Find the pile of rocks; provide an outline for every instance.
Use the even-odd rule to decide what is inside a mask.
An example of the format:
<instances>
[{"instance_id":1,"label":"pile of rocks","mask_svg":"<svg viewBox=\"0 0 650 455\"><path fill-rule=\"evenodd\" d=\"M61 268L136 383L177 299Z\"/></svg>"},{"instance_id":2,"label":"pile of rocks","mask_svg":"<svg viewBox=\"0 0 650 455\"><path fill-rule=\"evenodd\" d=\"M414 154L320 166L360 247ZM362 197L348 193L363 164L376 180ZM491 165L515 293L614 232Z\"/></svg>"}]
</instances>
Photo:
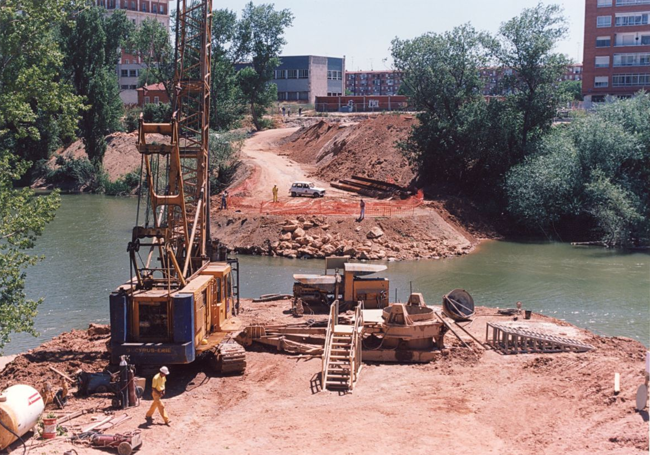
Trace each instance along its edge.
<instances>
[{"instance_id":1,"label":"pile of rocks","mask_svg":"<svg viewBox=\"0 0 650 455\"><path fill-rule=\"evenodd\" d=\"M386 260L390 261L423 258L439 258L467 253L472 248L470 244L458 246L454 245L448 246L445 239L418 239L390 238L377 224L370 229L359 226L348 228L351 232L346 233L345 228L335 222L331 227L324 216L307 218L300 216L294 219L287 219L280 223L279 239L275 240L266 240L262 246L236 247L238 253L288 257L286 258L321 258L344 255L363 260Z\"/></svg>"}]
</instances>

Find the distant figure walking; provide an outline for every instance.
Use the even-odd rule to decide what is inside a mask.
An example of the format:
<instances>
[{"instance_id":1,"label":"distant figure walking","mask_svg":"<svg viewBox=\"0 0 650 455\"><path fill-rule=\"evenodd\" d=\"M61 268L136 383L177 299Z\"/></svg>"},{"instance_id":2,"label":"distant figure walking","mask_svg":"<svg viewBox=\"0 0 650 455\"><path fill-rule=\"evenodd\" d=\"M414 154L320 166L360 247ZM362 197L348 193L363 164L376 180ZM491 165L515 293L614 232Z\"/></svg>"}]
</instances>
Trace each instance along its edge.
<instances>
[{"instance_id":1,"label":"distant figure walking","mask_svg":"<svg viewBox=\"0 0 650 455\"><path fill-rule=\"evenodd\" d=\"M298 111L299 115L300 118L302 114L302 107L300 107Z\"/></svg>"},{"instance_id":2,"label":"distant figure walking","mask_svg":"<svg viewBox=\"0 0 650 455\"><path fill-rule=\"evenodd\" d=\"M365 216L365 202L362 198L360 201L360 215L357 221L359 221L359 222L363 220Z\"/></svg>"},{"instance_id":3,"label":"distant figure walking","mask_svg":"<svg viewBox=\"0 0 650 455\"><path fill-rule=\"evenodd\" d=\"M219 207L223 210L226 210L227 208L228 200L227 202L228 194L227 190L226 190L222 193L221 198L221 207Z\"/></svg>"},{"instance_id":4,"label":"distant figure walking","mask_svg":"<svg viewBox=\"0 0 650 455\"><path fill-rule=\"evenodd\" d=\"M285 116L286 110L284 106L282 108L282 114L283 118Z\"/></svg>"},{"instance_id":5,"label":"distant figure walking","mask_svg":"<svg viewBox=\"0 0 650 455\"><path fill-rule=\"evenodd\" d=\"M287 113L289 118L291 115L291 108L288 108Z\"/></svg>"},{"instance_id":6,"label":"distant figure walking","mask_svg":"<svg viewBox=\"0 0 650 455\"><path fill-rule=\"evenodd\" d=\"M278 190L277 185L274 185L273 189L272 190L273 198L273 202L276 203L278 202Z\"/></svg>"}]
</instances>

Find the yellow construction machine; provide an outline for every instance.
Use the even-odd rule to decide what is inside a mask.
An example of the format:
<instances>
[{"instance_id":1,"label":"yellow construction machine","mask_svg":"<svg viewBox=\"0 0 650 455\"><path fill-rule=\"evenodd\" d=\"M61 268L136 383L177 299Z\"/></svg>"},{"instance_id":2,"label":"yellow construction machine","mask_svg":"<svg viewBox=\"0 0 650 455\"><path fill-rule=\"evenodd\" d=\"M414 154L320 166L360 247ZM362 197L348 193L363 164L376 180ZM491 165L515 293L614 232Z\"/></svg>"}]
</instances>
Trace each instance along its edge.
<instances>
[{"instance_id":1,"label":"yellow construction machine","mask_svg":"<svg viewBox=\"0 0 650 455\"><path fill-rule=\"evenodd\" d=\"M121 355L128 355L132 363L143 365L178 364L189 363L202 356L212 357L223 372L243 372L245 365L244 349L229 338L239 328L233 317L238 311L237 262L228 260L210 240L210 196L208 166L212 0L195 1L177 0L177 8L174 89L172 100L172 115L170 123L146 123L140 118L137 147L142 157L142 181L135 227L127 249L130 259L130 280L110 295L111 338L110 347L113 362L118 362ZM153 134L166 136L168 141L151 140Z\"/></svg>"},{"instance_id":2,"label":"yellow construction machine","mask_svg":"<svg viewBox=\"0 0 650 455\"><path fill-rule=\"evenodd\" d=\"M326 258L325 274L321 275L311 274L294 274L294 291L293 312L299 314L305 311L305 306L313 312L323 311L328 314L331 303L338 300L342 309L354 306L359 302L363 302L365 309L380 309L388 306L389 290L389 279L368 276L388 269L385 265L379 265L349 262L349 256Z\"/></svg>"}]
</instances>

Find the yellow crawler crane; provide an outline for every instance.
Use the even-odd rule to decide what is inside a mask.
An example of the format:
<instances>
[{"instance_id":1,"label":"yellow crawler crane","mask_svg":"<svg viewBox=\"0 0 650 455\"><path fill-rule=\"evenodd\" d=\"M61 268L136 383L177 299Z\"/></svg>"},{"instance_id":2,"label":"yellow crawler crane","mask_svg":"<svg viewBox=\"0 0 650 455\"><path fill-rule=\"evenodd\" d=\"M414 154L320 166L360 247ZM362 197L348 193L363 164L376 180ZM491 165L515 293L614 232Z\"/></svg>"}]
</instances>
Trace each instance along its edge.
<instances>
[{"instance_id":1,"label":"yellow crawler crane","mask_svg":"<svg viewBox=\"0 0 650 455\"><path fill-rule=\"evenodd\" d=\"M132 363L144 365L177 364L190 363L202 355L211 354L223 372L243 372L245 365L244 349L230 338L230 334L240 328L233 317L238 311L238 286L234 280L238 262L229 260L214 247L210 238L210 199L208 165L212 0L197 1L177 0L176 41L172 104L172 117L170 123L146 123L140 118L137 148L142 156L142 188L136 221L127 250L130 257L131 280L118 288L110 297L112 361L118 362L121 355L129 355ZM161 144L150 140L152 134L165 135L169 141Z\"/></svg>"}]
</instances>

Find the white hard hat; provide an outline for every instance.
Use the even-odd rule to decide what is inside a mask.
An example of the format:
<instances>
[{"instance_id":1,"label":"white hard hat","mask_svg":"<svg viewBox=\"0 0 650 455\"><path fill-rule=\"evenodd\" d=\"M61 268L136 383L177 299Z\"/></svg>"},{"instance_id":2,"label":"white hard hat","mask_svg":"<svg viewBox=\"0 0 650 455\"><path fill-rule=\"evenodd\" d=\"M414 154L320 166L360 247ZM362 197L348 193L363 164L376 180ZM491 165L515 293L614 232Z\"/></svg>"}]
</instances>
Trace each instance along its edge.
<instances>
[{"instance_id":1,"label":"white hard hat","mask_svg":"<svg viewBox=\"0 0 650 455\"><path fill-rule=\"evenodd\" d=\"M169 375L169 370L166 366L162 366L164 367L161 367L159 371L164 374L167 375Z\"/></svg>"}]
</instances>

